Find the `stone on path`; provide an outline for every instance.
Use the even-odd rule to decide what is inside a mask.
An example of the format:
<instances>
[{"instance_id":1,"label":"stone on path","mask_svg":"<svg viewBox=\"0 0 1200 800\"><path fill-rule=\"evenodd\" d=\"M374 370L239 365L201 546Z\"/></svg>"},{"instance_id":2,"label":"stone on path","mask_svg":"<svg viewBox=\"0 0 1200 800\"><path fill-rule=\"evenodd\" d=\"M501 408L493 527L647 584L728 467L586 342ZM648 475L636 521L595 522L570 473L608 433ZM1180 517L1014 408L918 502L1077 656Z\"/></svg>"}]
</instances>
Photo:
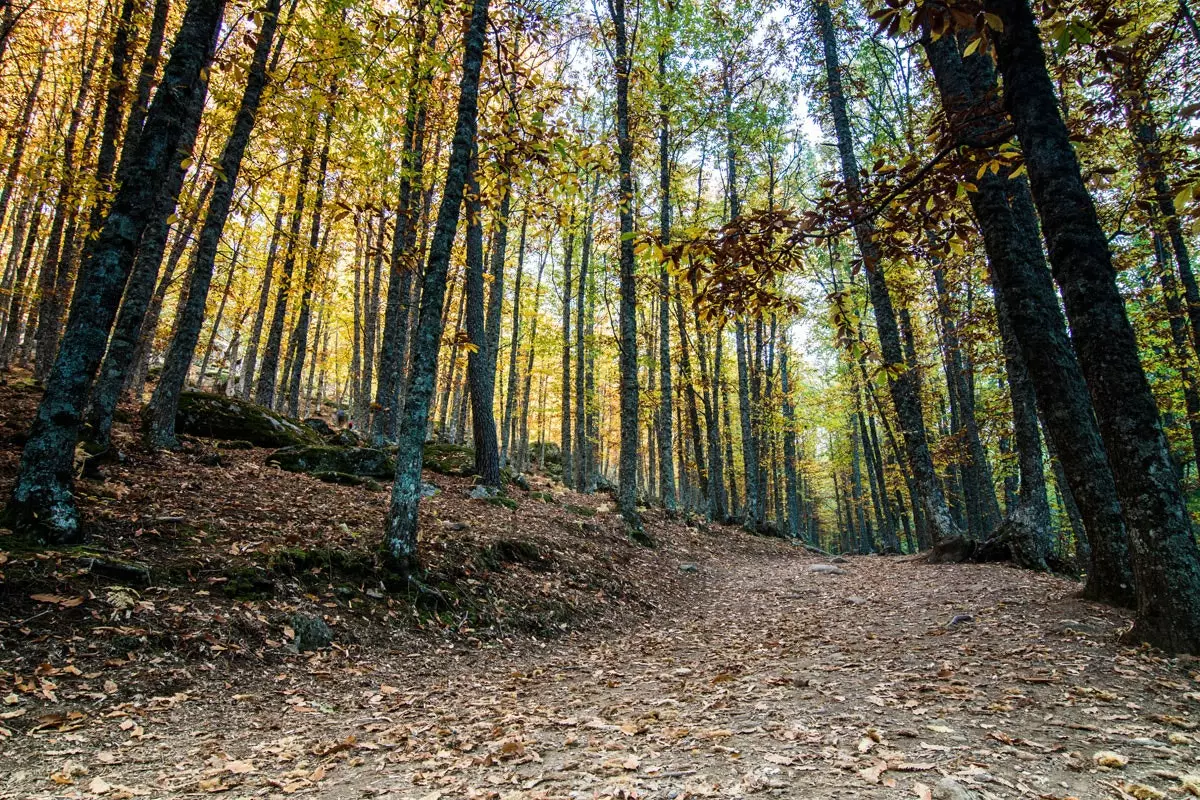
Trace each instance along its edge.
<instances>
[{"instance_id":1,"label":"stone on path","mask_svg":"<svg viewBox=\"0 0 1200 800\"><path fill-rule=\"evenodd\" d=\"M808 566L808 571L812 573L839 575L845 574L845 571L834 565L830 564L813 564Z\"/></svg>"},{"instance_id":2,"label":"stone on path","mask_svg":"<svg viewBox=\"0 0 1200 800\"><path fill-rule=\"evenodd\" d=\"M978 795L964 787L961 783L951 778L944 778L935 785L932 796L936 800L978 800Z\"/></svg>"}]
</instances>

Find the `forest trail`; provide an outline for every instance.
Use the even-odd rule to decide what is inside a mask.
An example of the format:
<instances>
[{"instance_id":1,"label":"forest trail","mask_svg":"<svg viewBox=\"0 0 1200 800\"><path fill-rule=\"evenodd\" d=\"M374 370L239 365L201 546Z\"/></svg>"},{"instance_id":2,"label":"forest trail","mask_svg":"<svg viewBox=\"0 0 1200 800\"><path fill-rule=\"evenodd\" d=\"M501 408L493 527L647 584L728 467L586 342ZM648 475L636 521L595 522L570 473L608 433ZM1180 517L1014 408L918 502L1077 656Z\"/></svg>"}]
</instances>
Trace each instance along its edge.
<instances>
[{"instance_id":1,"label":"forest trail","mask_svg":"<svg viewBox=\"0 0 1200 800\"><path fill-rule=\"evenodd\" d=\"M1188 773L1200 773L1196 728L1200 679L1195 661L1168 661L1115 643L1126 615L1075 599L1074 583L999 566L931 566L910 558L851 557L838 575L809 571L816 560L793 548L730 544L723 562L699 562L686 600L665 605L631 629L595 630L505 653L452 643L437 651L334 666L318 655L252 690L232 683L227 695L198 697L138 720L144 736L132 739L115 718L46 749L0 790L27 795L183 796L228 791L227 797L291 795L338 798L589 798L778 797L1119 798L1187 795ZM64 767L75 785L48 789L44 775Z\"/></svg>"}]
</instances>

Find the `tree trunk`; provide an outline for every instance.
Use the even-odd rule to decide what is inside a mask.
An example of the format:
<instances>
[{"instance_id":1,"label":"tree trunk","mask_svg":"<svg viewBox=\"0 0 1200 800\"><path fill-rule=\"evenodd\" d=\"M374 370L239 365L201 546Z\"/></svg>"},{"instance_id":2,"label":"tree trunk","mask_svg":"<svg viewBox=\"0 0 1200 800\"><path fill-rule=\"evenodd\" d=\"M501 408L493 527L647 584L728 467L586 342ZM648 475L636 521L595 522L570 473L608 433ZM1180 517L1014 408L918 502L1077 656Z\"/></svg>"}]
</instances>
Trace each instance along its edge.
<instances>
[{"instance_id":1,"label":"tree trunk","mask_svg":"<svg viewBox=\"0 0 1200 800\"><path fill-rule=\"evenodd\" d=\"M197 127L205 93L204 73L211 60L224 6L223 0L190 0L156 97L149 111L138 148L119 178L120 188L82 272L60 347L22 457L13 495L6 512L9 528L52 543L78 541L83 535L73 493L73 462L85 405L141 234L154 216L170 212L159 200L159 189L187 154L180 147L187 130Z\"/></svg>"},{"instance_id":2,"label":"tree trunk","mask_svg":"<svg viewBox=\"0 0 1200 800\"><path fill-rule=\"evenodd\" d=\"M403 144L402 169L389 269L388 291L380 349L376 402L378 409L373 424L373 439L377 445L395 440L397 423L401 415L401 390L409 341L410 296L420 254L413 254L424 157L423 150L427 104L422 91L422 52L425 45L425 3L418 3L404 126L402 130Z\"/></svg>"},{"instance_id":3,"label":"tree trunk","mask_svg":"<svg viewBox=\"0 0 1200 800\"><path fill-rule=\"evenodd\" d=\"M325 114L325 132L318 165L317 181L310 230L310 237L302 283L298 317L290 339L295 346L295 353L288 382L287 411L290 417L298 419L301 383L306 354L309 329L311 322L313 292L320 258L320 235L322 223L333 121L336 107L337 91L332 86L329 93L330 97ZM379 281L379 272L377 268L375 278L376 287ZM383 225L382 214L379 225Z\"/></svg>"},{"instance_id":4,"label":"tree trunk","mask_svg":"<svg viewBox=\"0 0 1200 800\"><path fill-rule=\"evenodd\" d=\"M477 177L478 161L473 158L474 166L469 183L465 210L468 222L466 237L466 325L469 340L474 347L468 352L467 371L471 407L475 465L475 471L484 486L499 488L502 484L494 412L495 368L490 359L491 347L485 308L484 252L482 214Z\"/></svg>"},{"instance_id":5,"label":"tree trunk","mask_svg":"<svg viewBox=\"0 0 1200 800\"><path fill-rule=\"evenodd\" d=\"M62 141L62 173L54 206L55 210L43 256L38 285L39 301L38 323L35 334L36 348L34 376L37 381L45 381L53 365L61 331L62 315L67 303L65 291L69 286L69 276L72 246L74 219L79 210L75 187L77 176L76 164L78 132L88 105L91 83L100 50L101 37L96 36L83 70L68 125Z\"/></svg>"},{"instance_id":6,"label":"tree trunk","mask_svg":"<svg viewBox=\"0 0 1200 800\"><path fill-rule=\"evenodd\" d=\"M502 464L512 464L515 460L510 457L510 448L517 451L515 417L517 409L516 400L519 380L518 373L518 359L521 329L521 297L529 205L527 197L523 211L519 236L517 263L513 297L511 347L510 345L507 388L504 399L504 410L501 429L501 446L500 459Z\"/></svg>"},{"instance_id":7,"label":"tree trunk","mask_svg":"<svg viewBox=\"0 0 1200 800\"><path fill-rule=\"evenodd\" d=\"M255 391L255 403L271 409L275 404L280 353L288 308L288 302L303 218L309 174L316 143L316 113L309 116L307 131L300 157L298 182L285 249L284 261L281 270L272 321L263 355Z\"/></svg>"},{"instance_id":8,"label":"tree trunk","mask_svg":"<svg viewBox=\"0 0 1200 800\"><path fill-rule=\"evenodd\" d=\"M1200 654L1200 556L1177 475L1172 464L1154 398L1139 361L1137 343L1119 292L1107 240L1082 176L1047 68L1033 13L1025 0L986 0L985 7L1005 24L996 42L998 63L1004 82L1003 99L1020 141L1054 276L1061 289L1081 367L1086 378L1128 526L1138 602L1133 637L1173 652Z\"/></svg>"},{"instance_id":9,"label":"tree trunk","mask_svg":"<svg viewBox=\"0 0 1200 800\"><path fill-rule=\"evenodd\" d=\"M287 196L281 191L278 196L278 201L261 284L259 290L256 312L247 345L247 353L244 360L241 383L241 397L246 400L250 400L258 356L258 352L269 302L275 263L277 257L279 241L282 231L284 208ZM285 187L290 181L290 167L285 173L283 183Z\"/></svg>"},{"instance_id":10,"label":"tree trunk","mask_svg":"<svg viewBox=\"0 0 1200 800\"><path fill-rule=\"evenodd\" d=\"M417 540L418 508L421 492L421 466L442 331L442 314L448 268L477 132L478 92L488 14L488 0L474 0L470 23L464 38L463 70L454 136L444 190L424 276L412 366L409 374L403 424L399 429L396 473L382 546L385 558L393 568L410 571L418 566Z\"/></svg>"},{"instance_id":11,"label":"tree trunk","mask_svg":"<svg viewBox=\"0 0 1200 800\"><path fill-rule=\"evenodd\" d=\"M521 403L519 465L522 471L528 468L530 461L529 438L529 423L532 382L538 323L540 315L541 290L543 273L546 262L545 253L539 264L535 289L533 306L534 312L530 325L529 342L525 371L523 398Z\"/></svg>"},{"instance_id":12,"label":"tree trunk","mask_svg":"<svg viewBox=\"0 0 1200 800\"><path fill-rule=\"evenodd\" d=\"M1127 537L1113 474L1100 435L1080 365L1068 339L1066 328L1038 239L1038 222L1025 180L986 172L977 178L974 168L963 178L978 181L977 191L969 195L998 291L998 297L1029 374L1050 444L1061 462L1072 494L1084 519L1091 553L1085 592L1090 598L1125 605L1133 603L1133 577L1129 564ZM981 120L962 133L968 137L982 139L994 137L1006 121L981 112L997 86L990 61L982 56L961 57L960 44L952 37L925 44L943 104L952 117ZM1026 560L1035 564L1039 552L1035 548Z\"/></svg>"},{"instance_id":13,"label":"tree trunk","mask_svg":"<svg viewBox=\"0 0 1200 800\"><path fill-rule=\"evenodd\" d=\"M176 448L175 421L180 395L193 359L203 321L218 248L230 211L243 156L250 139L263 93L269 78L266 68L278 22L281 0L267 0L257 41L248 72L247 82L227 141L220 159L215 181L193 261L186 301L177 312L175 333L169 346L163 369L147 410L147 440L154 448ZM237 255L235 251L228 278L232 281ZM228 292L228 283L220 304L223 309ZM214 336L219 322L219 316L214 325ZM204 379L203 365L199 381Z\"/></svg>"},{"instance_id":14,"label":"tree trunk","mask_svg":"<svg viewBox=\"0 0 1200 800\"><path fill-rule=\"evenodd\" d=\"M574 469L575 485L578 491L587 492L589 480L592 443L587 435L587 416L589 408L586 397L585 315L589 288L589 272L594 240L593 228L596 202L599 185L599 174L593 180L585 221L577 293L575 338L575 421L576 441L574 451Z\"/></svg>"},{"instance_id":15,"label":"tree trunk","mask_svg":"<svg viewBox=\"0 0 1200 800\"><path fill-rule=\"evenodd\" d=\"M637 483L639 406L634 235L633 201L634 197L632 172L633 146L630 124L629 87L633 64L628 37L625 0L609 0L609 9L615 33L613 51L616 91L616 129L619 184L618 204L620 237L619 244L620 299L619 308L620 426L620 441L618 487L618 503L620 511L635 535L647 542L636 511Z\"/></svg>"},{"instance_id":16,"label":"tree trunk","mask_svg":"<svg viewBox=\"0 0 1200 800\"><path fill-rule=\"evenodd\" d=\"M757 530L760 516L760 504L762 500L759 481L759 458L757 437L753 430L747 350L745 325L739 318L735 324L735 338L738 378L738 393L744 480L746 489L742 525L749 530Z\"/></svg>"},{"instance_id":17,"label":"tree trunk","mask_svg":"<svg viewBox=\"0 0 1200 800\"><path fill-rule=\"evenodd\" d=\"M657 418L657 431L660 472L660 495L668 516L673 516L677 509L675 474L673 463L672 390L670 338L670 307L671 299L669 275L665 259L659 266L659 367L660 399ZM670 182L670 122L667 84L668 38L664 37L658 53L658 71L660 96L659 117L659 233L661 246L666 247L671 239Z\"/></svg>"},{"instance_id":18,"label":"tree trunk","mask_svg":"<svg viewBox=\"0 0 1200 800\"><path fill-rule=\"evenodd\" d=\"M560 445L562 472L562 481L565 486L572 486L573 465L571 401L571 338L570 334L572 285L572 265L575 233L574 228L574 216L573 211L567 227L563 274L562 321L561 436Z\"/></svg>"},{"instance_id":19,"label":"tree trunk","mask_svg":"<svg viewBox=\"0 0 1200 800\"><path fill-rule=\"evenodd\" d=\"M921 406L918 381L914 364L906 366L897 322L871 222L857 222L854 230L867 275L870 298L874 309L880 343L880 350L911 470L935 542L959 534L939 485L929 448ZM842 87L835 29L828 3L820 0L816 6L821 31L828 92L841 161L843 179L852 207L856 209L862 205L862 192L845 96Z\"/></svg>"}]
</instances>

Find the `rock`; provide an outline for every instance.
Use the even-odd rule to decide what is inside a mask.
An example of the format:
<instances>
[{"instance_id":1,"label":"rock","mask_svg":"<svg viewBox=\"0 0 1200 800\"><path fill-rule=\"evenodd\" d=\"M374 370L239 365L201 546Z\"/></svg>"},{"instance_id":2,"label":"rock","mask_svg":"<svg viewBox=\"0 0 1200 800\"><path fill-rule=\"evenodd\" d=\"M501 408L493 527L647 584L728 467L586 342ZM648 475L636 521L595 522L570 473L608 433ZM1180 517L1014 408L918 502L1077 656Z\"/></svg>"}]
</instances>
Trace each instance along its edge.
<instances>
[{"instance_id":1,"label":"rock","mask_svg":"<svg viewBox=\"0 0 1200 800\"><path fill-rule=\"evenodd\" d=\"M425 468L441 474L463 476L473 474L475 460L473 448L453 444L433 442L428 442L424 445L423 456L423 463Z\"/></svg>"},{"instance_id":2,"label":"rock","mask_svg":"<svg viewBox=\"0 0 1200 800\"><path fill-rule=\"evenodd\" d=\"M953 616L951 620L947 623L946 627L953 627L961 624L972 623L975 621L973 614L966 613L968 614L958 614Z\"/></svg>"},{"instance_id":3,"label":"rock","mask_svg":"<svg viewBox=\"0 0 1200 800\"><path fill-rule=\"evenodd\" d=\"M469 498L475 500L487 500L500 496L501 490L497 487L484 485L480 484L472 488L468 494Z\"/></svg>"},{"instance_id":4,"label":"rock","mask_svg":"<svg viewBox=\"0 0 1200 800\"><path fill-rule=\"evenodd\" d=\"M274 583L264 570L250 566L227 568L223 574L225 581L219 585L221 590L227 597L239 600L264 599L274 596L275 588Z\"/></svg>"},{"instance_id":5,"label":"rock","mask_svg":"<svg viewBox=\"0 0 1200 800\"><path fill-rule=\"evenodd\" d=\"M337 471L315 471L310 474L314 477L325 482L348 486L362 486L374 491L382 490L382 487L375 479Z\"/></svg>"},{"instance_id":6,"label":"rock","mask_svg":"<svg viewBox=\"0 0 1200 800\"><path fill-rule=\"evenodd\" d=\"M526 492L530 491L530 484L527 477L522 473L517 473L511 478L511 483Z\"/></svg>"},{"instance_id":7,"label":"rock","mask_svg":"<svg viewBox=\"0 0 1200 800\"><path fill-rule=\"evenodd\" d=\"M546 567L547 563L543 554L534 542L528 540L508 538L510 539L499 539L479 552L479 561L489 569L497 569L504 564L525 564L531 568L538 569Z\"/></svg>"},{"instance_id":8,"label":"rock","mask_svg":"<svg viewBox=\"0 0 1200 800\"><path fill-rule=\"evenodd\" d=\"M279 447L318 444L321 440L313 431L259 406L232 397L202 392L186 391L181 394L176 420L176 432L215 439L245 441L261 447Z\"/></svg>"},{"instance_id":9,"label":"rock","mask_svg":"<svg viewBox=\"0 0 1200 800\"><path fill-rule=\"evenodd\" d=\"M926 562L931 564L964 563L972 559L978 546L977 542L962 536L955 536L941 541L932 548L925 556Z\"/></svg>"},{"instance_id":10,"label":"rock","mask_svg":"<svg viewBox=\"0 0 1200 800\"><path fill-rule=\"evenodd\" d=\"M351 429L343 429L337 431L327 440L329 444L341 447L361 447L365 442L364 438L355 430Z\"/></svg>"},{"instance_id":11,"label":"rock","mask_svg":"<svg viewBox=\"0 0 1200 800\"><path fill-rule=\"evenodd\" d=\"M960 783L951 778L943 778L934 787L932 795L935 800L977 800L978 795L966 788Z\"/></svg>"},{"instance_id":12,"label":"rock","mask_svg":"<svg viewBox=\"0 0 1200 800\"><path fill-rule=\"evenodd\" d=\"M197 455L194 459L195 463L202 466L219 467L224 466L219 452L215 451L208 451Z\"/></svg>"},{"instance_id":13,"label":"rock","mask_svg":"<svg viewBox=\"0 0 1200 800\"><path fill-rule=\"evenodd\" d=\"M441 489L434 484L423 481L420 486L420 494L422 499L434 496L440 493Z\"/></svg>"},{"instance_id":14,"label":"rock","mask_svg":"<svg viewBox=\"0 0 1200 800\"><path fill-rule=\"evenodd\" d=\"M549 442L535 442L530 445L530 459L541 459L544 447L544 463L549 466L557 466L561 467L562 457L561 447L558 444Z\"/></svg>"},{"instance_id":15,"label":"rock","mask_svg":"<svg viewBox=\"0 0 1200 800\"><path fill-rule=\"evenodd\" d=\"M323 479L336 480L336 475L355 476L359 478L393 478L395 471L395 462L385 451L369 448L345 448L325 446L295 446L278 449L265 460L268 465L276 465L287 471L311 473ZM322 477L322 473L333 473L332 477Z\"/></svg>"},{"instance_id":16,"label":"rock","mask_svg":"<svg viewBox=\"0 0 1200 800\"><path fill-rule=\"evenodd\" d=\"M456 532L466 530L470 527L466 522L454 520L442 520L441 525L444 530Z\"/></svg>"},{"instance_id":17,"label":"rock","mask_svg":"<svg viewBox=\"0 0 1200 800\"><path fill-rule=\"evenodd\" d=\"M150 568L144 564L133 562L124 562L96 557L88 556L79 558L79 565L90 574L96 575L115 582L131 586L148 586L151 582L151 575Z\"/></svg>"},{"instance_id":18,"label":"rock","mask_svg":"<svg viewBox=\"0 0 1200 800\"><path fill-rule=\"evenodd\" d=\"M688 563L684 563L679 565L679 570L684 573L695 573L699 572L699 568L696 564Z\"/></svg>"},{"instance_id":19,"label":"rock","mask_svg":"<svg viewBox=\"0 0 1200 800\"><path fill-rule=\"evenodd\" d=\"M845 571L832 564L813 564L808 566L808 571L811 573L823 574L840 575L845 574Z\"/></svg>"},{"instance_id":20,"label":"rock","mask_svg":"<svg viewBox=\"0 0 1200 800\"><path fill-rule=\"evenodd\" d=\"M836 556L831 559L831 563L836 564L845 564L849 563L849 559L842 556Z\"/></svg>"},{"instance_id":21,"label":"rock","mask_svg":"<svg viewBox=\"0 0 1200 800\"><path fill-rule=\"evenodd\" d=\"M1063 619L1050 625L1049 629L1053 632L1069 636L1099 636L1103 634L1105 630L1098 626L1071 619Z\"/></svg>"},{"instance_id":22,"label":"rock","mask_svg":"<svg viewBox=\"0 0 1200 800\"><path fill-rule=\"evenodd\" d=\"M335 435L333 428L324 420L318 417L313 417L303 420L303 425L312 430L318 435L323 438L329 438Z\"/></svg>"},{"instance_id":23,"label":"rock","mask_svg":"<svg viewBox=\"0 0 1200 800\"><path fill-rule=\"evenodd\" d=\"M292 618L291 622L295 635L294 644L297 650L301 652L312 651L327 648L331 646L333 639L331 630L322 618L296 613Z\"/></svg>"},{"instance_id":24,"label":"rock","mask_svg":"<svg viewBox=\"0 0 1200 800\"><path fill-rule=\"evenodd\" d=\"M854 605L864 605L868 603L867 599L857 596L852 596L848 598L848 602Z\"/></svg>"}]
</instances>

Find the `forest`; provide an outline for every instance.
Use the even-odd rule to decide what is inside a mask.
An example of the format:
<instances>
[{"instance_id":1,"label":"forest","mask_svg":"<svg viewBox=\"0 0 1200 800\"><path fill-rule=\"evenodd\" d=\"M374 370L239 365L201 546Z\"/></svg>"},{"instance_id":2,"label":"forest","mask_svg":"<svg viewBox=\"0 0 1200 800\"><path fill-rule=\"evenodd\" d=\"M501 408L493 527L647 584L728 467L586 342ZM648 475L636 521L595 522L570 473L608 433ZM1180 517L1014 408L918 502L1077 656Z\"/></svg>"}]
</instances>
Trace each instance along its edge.
<instances>
[{"instance_id":1,"label":"forest","mask_svg":"<svg viewBox=\"0 0 1200 800\"><path fill-rule=\"evenodd\" d=\"M206 604L214 585L233 599L206 619L260 618L231 586L276 594L287 577L324 575L325 609L371 602L391 620L401 596L421 623L469 636L501 619L501 599L538 595L539 569L565 579L598 569L613 583L586 603L674 592L695 575L740 599L759 580L862 581L850 602L876 603L868 587L920 608L905 569L966 608L976 586L1003 586L1042 609L1050 596L1116 623L1103 647L1185 670L1200 650L1200 288L1192 258L1200 232L1200 25L1186 0L394 0L0 0L0 447L2 632L44 649L0 664L14 706L30 665L60 658L53 636L125 629L91 608L113 582L157 590L175 580ZM1090 796L1162 797L1158 789L1116 782ZM550 605L529 611L530 624L567 630ZM971 797L950 777L916 796ZM161 614L168 595L111 612ZM473 562L459 551L482 529L491 537ZM1200 778L1178 769L1179 791L1200 794ZM1093 761L1102 773L1125 768L1119 752ZM867 732L855 760L888 744ZM295 619L285 626L296 650L307 633ZM978 624L974 609L940 631ZM192 561L206 548L207 589ZM322 639L331 611L308 632Z\"/></svg>"}]
</instances>

